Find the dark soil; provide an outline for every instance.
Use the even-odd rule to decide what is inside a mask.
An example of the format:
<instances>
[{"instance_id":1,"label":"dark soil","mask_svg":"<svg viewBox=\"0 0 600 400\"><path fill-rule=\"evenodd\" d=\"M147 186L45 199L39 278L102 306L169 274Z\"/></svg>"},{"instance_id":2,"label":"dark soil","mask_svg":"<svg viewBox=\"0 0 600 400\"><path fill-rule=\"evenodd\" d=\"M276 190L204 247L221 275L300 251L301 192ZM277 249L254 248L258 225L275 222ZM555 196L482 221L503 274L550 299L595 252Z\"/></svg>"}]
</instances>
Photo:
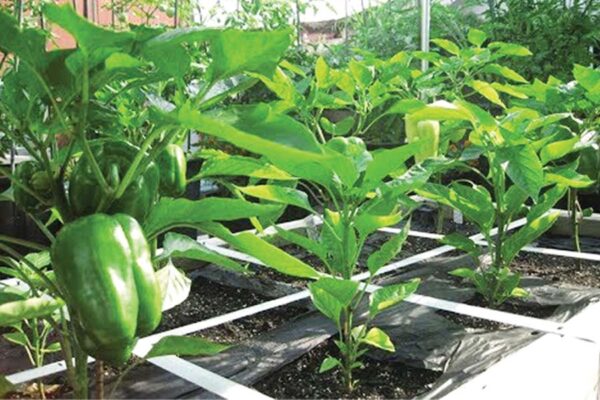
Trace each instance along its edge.
<instances>
[{"instance_id":1,"label":"dark soil","mask_svg":"<svg viewBox=\"0 0 600 400\"><path fill-rule=\"evenodd\" d=\"M255 293L248 290L234 288L222 285L199 277L193 282L190 294L184 303L164 313L161 324L155 332L161 332L231 312L268 301L270 298ZM256 320L246 321L236 328L230 327L224 329L220 336L234 340L238 337L245 337L249 332L242 332L242 327L247 327L253 330L257 330L259 326L266 326L279 320L297 315L302 308L290 306L278 308L255 316ZM213 330L218 330L222 327L217 327Z\"/></svg>"},{"instance_id":2,"label":"dark soil","mask_svg":"<svg viewBox=\"0 0 600 400\"><path fill-rule=\"evenodd\" d=\"M341 384L341 376L338 370L318 373L322 361L329 355L338 356L338 349L331 340L320 345L294 362L282 368L277 372L257 383L254 388L263 393L274 398L285 399L312 399L316 398L327 399L339 398L364 399L410 399L428 390L442 373L429 370L416 368L399 363L383 362L363 357L365 368L355 370L355 379L359 380L358 387L350 396L345 392Z\"/></svg>"},{"instance_id":3,"label":"dark soil","mask_svg":"<svg viewBox=\"0 0 600 400\"><path fill-rule=\"evenodd\" d=\"M493 330L504 330L513 328L515 326L497 322L468 316L438 309L437 313L457 324L465 327L492 331ZM549 318L553 314L557 307L553 306L545 306L531 307L521 304L511 303L510 300L496 308L496 310L526 316L543 319ZM482 307L489 307L482 295L477 294L464 304Z\"/></svg>"},{"instance_id":4,"label":"dark soil","mask_svg":"<svg viewBox=\"0 0 600 400\"><path fill-rule=\"evenodd\" d=\"M437 209L424 206L413 212L411 218L411 229L417 231L432 233L436 233L437 217ZM451 216L450 218L446 217L442 230L441 234L447 234L457 232L468 236L479 233L479 229L472 223L466 220L461 224L455 223Z\"/></svg>"},{"instance_id":5,"label":"dark soil","mask_svg":"<svg viewBox=\"0 0 600 400\"><path fill-rule=\"evenodd\" d=\"M513 261L512 270L521 274L534 276L545 279L551 282L584 286L589 287L600 288L600 263L591 261L579 260L567 257L563 257L523 252Z\"/></svg>"},{"instance_id":6,"label":"dark soil","mask_svg":"<svg viewBox=\"0 0 600 400\"><path fill-rule=\"evenodd\" d=\"M538 247L543 247L550 248L573 251L576 251L574 241L571 237L546 234L539 238L536 243ZM600 238L581 236L580 239L580 247L582 252L600 254Z\"/></svg>"}]
</instances>

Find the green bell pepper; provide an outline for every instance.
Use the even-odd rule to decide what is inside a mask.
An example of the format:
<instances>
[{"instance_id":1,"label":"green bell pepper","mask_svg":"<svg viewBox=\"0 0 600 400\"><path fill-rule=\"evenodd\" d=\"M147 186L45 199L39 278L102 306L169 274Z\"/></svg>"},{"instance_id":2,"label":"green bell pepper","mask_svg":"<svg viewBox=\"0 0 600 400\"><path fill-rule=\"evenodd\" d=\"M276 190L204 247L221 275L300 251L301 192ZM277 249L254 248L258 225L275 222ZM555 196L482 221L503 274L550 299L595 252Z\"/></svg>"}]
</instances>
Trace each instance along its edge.
<instances>
[{"instance_id":1,"label":"green bell pepper","mask_svg":"<svg viewBox=\"0 0 600 400\"><path fill-rule=\"evenodd\" d=\"M359 173L365 171L368 165L373 159L363 140L357 137L335 137L327 142L326 147L332 150L351 158Z\"/></svg>"},{"instance_id":2,"label":"green bell pepper","mask_svg":"<svg viewBox=\"0 0 600 400\"><path fill-rule=\"evenodd\" d=\"M158 168L155 163L151 162L143 173L129 185L121 197L113 202L106 212L107 214L124 213L132 216L142 222L157 199L158 188L160 179ZM87 157L82 156L74 168L69 183L69 200L73 211L76 216L83 216L92 214L96 212L105 194L94 173ZM140 149L126 142L125 141L97 141L91 144L92 151L107 182L115 191L127 172L130 166Z\"/></svg>"},{"instance_id":3,"label":"green bell pepper","mask_svg":"<svg viewBox=\"0 0 600 400\"><path fill-rule=\"evenodd\" d=\"M26 161L17 165L15 169L14 175L21 185L25 185L27 187L41 198L45 203L42 202L28 192L20 185L13 185L13 192L15 203L27 212L33 213L43 211L49 208L48 204L52 198L52 192L51 188L52 182L51 178L45 170L41 168L37 162L33 161Z\"/></svg>"},{"instance_id":4,"label":"green bell pepper","mask_svg":"<svg viewBox=\"0 0 600 400\"><path fill-rule=\"evenodd\" d=\"M170 144L161 152L157 158L157 162L160 172L160 181L159 192L161 196L176 197L182 196L185 192L187 183L186 176L187 164L184 151L180 146L174 144Z\"/></svg>"},{"instance_id":5,"label":"green bell pepper","mask_svg":"<svg viewBox=\"0 0 600 400\"><path fill-rule=\"evenodd\" d=\"M417 163L422 163L425 159L439 156L438 155L440 142L440 125L438 121L432 120L417 121L408 116L405 119L405 126L406 138L408 143L421 142L419 149L415 154L415 159Z\"/></svg>"},{"instance_id":6,"label":"green bell pepper","mask_svg":"<svg viewBox=\"0 0 600 400\"><path fill-rule=\"evenodd\" d=\"M125 214L108 215L104 214L96 214L79 219L64 226L59 233L51 249L51 258L57 281L67 301L79 343L87 353L114 366L122 365L129 359L136 338L150 334L160 323L162 302L160 290L152 264L150 250L142 229L136 220Z\"/></svg>"}]
</instances>

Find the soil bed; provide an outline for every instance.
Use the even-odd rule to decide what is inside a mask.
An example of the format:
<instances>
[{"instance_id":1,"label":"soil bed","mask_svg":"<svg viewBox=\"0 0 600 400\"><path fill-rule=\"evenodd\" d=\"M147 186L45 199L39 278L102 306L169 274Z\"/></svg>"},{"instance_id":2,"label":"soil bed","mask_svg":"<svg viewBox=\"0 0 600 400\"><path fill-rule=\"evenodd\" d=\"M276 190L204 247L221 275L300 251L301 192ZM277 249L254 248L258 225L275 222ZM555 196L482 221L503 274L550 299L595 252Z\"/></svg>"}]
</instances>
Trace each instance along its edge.
<instances>
[{"instance_id":1,"label":"soil bed","mask_svg":"<svg viewBox=\"0 0 600 400\"><path fill-rule=\"evenodd\" d=\"M294 362L285 366L277 372L257 383L254 388L263 393L274 398L285 399L289 398L300 399L327 398L376 399L411 399L416 396L427 391L442 373L424 369L411 367L400 363L382 362L363 357L363 361L366 367L361 370L356 370L355 377L359 382L357 389L349 396L342 387L339 371L322 373L318 373L322 361L328 355L336 356L339 352L333 341L329 340L318 346Z\"/></svg>"},{"instance_id":2,"label":"soil bed","mask_svg":"<svg viewBox=\"0 0 600 400\"><path fill-rule=\"evenodd\" d=\"M490 330L504 330L514 328L513 325L482 319L455 313L442 310L438 310L436 313L459 325L469 328ZM496 310L510 313L520 315L543 319L549 318L553 314L557 307L553 306L536 307L512 303L508 301L496 308ZM472 298L464 303L479 307L490 308L481 294L477 294Z\"/></svg>"},{"instance_id":3,"label":"soil bed","mask_svg":"<svg viewBox=\"0 0 600 400\"><path fill-rule=\"evenodd\" d=\"M174 308L164 313L161 323L155 332L161 332L228 313L265 302L272 299L247 290L230 287L213 282L203 278L197 278L193 282L190 294L186 301ZM216 340L220 337L227 341L232 340L240 340L246 337L250 332L242 332L246 327L252 331L257 331L258 327L264 326L269 329L268 325L277 321L288 319L298 314L303 308L287 306L277 308L266 312L257 314L250 319L232 326L223 325L203 332L213 332L212 339ZM223 328L223 332L218 332Z\"/></svg>"},{"instance_id":4,"label":"soil bed","mask_svg":"<svg viewBox=\"0 0 600 400\"><path fill-rule=\"evenodd\" d=\"M512 271L519 272L523 275L529 275L538 277L554 283L570 284L596 288L600 288L600 263L586 260L579 260L568 257L563 257L533 253L521 252L512 264Z\"/></svg>"}]
</instances>

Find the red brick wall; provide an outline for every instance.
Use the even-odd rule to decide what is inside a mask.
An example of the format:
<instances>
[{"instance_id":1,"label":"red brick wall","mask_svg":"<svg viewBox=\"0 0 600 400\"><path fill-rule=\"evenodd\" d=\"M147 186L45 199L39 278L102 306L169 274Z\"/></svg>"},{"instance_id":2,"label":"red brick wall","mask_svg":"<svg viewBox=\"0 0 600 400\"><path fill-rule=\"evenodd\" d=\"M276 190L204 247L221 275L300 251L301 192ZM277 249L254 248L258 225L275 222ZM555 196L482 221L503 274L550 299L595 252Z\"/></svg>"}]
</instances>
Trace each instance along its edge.
<instances>
[{"instance_id":1,"label":"red brick wall","mask_svg":"<svg viewBox=\"0 0 600 400\"><path fill-rule=\"evenodd\" d=\"M78 13L83 15L84 7L84 1L87 1L88 7L88 18L96 24L107 26L111 26L112 20L111 11L103 7L109 5L111 0L97 0L93 2L92 0L55 0L56 3L62 4L66 3L75 4ZM48 47L54 48L56 47L63 48L71 48L76 45L72 37L61 29L56 27L52 27L53 38ZM172 26L175 20L162 13L156 13L154 19L149 23L152 25L163 25ZM128 19L131 24L140 24L146 22L132 13ZM0 0L0 5L7 7L11 7L15 0ZM94 10L91 8L95 5Z\"/></svg>"}]
</instances>

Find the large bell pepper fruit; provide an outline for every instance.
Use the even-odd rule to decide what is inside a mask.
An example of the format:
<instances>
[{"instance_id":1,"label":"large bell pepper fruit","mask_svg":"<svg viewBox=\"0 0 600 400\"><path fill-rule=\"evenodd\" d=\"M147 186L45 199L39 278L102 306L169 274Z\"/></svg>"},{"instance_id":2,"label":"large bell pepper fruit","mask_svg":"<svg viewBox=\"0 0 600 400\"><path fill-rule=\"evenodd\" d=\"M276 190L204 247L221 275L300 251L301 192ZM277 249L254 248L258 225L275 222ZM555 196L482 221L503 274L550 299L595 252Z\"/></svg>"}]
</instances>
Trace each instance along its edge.
<instances>
[{"instance_id":1,"label":"large bell pepper fruit","mask_svg":"<svg viewBox=\"0 0 600 400\"><path fill-rule=\"evenodd\" d=\"M155 163L151 162L143 174L130 183L122 196L118 199L114 200L111 206L105 212L109 214L124 213L130 215L142 222L157 199L158 188L160 179L158 168ZM76 216L83 216L95 213L104 195L103 191L92 169L91 164L87 157L82 156L74 168L69 183L69 200L73 211ZM140 150L139 148L126 142L113 140L93 142L91 146L95 158L108 184L115 190L127 172L134 159Z\"/></svg>"},{"instance_id":2,"label":"large bell pepper fruit","mask_svg":"<svg viewBox=\"0 0 600 400\"><path fill-rule=\"evenodd\" d=\"M67 301L79 343L88 354L111 365L120 366L129 359L137 337L148 335L160 324L162 298L151 260L150 248L138 222L130 216L123 214L110 215L95 214L77 220L64 226L57 236L51 250L52 263L58 283Z\"/></svg>"},{"instance_id":3,"label":"large bell pepper fruit","mask_svg":"<svg viewBox=\"0 0 600 400\"><path fill-rule=\"evenodd\" d=\"M161 196L176 197L180 197L185 193L187 182L186 178L187 164L184 151L180 146L174 144L170 144L158 155L156 162L159 168L160 174L160 179L159 192Z\"/></svg>"},{"instance_id":4,"label":"large bell pepper fruit","mask_svg":"<svg viewBox=\"0 0 600 400\"><path fill-rule=\"evenodd\" d=\"M17 165L15 169L14 175L21 185L24 185L39 196L43 200L49 202L52 198L52 192L51 188L52 182L51 178L45 170L41 168L37 162L33 161L26 161ZM13 195L16 204L26 211L33 213L43 211L49 207L48 204L43 203L28 192L20 185L13 185Z\"/></svg>"},{"instance_id":5,"label":"large bell pepper fruit","mask_svg":"<svg viewBox=\"0 0 600 400\"><path fill-rule=\"evenodd\" d=\"M417 121L409 116L405 117L405 127L406 139L408 143L420 142L419 149L415 154L415 160L418 164L429 158L436 157L438 156L440 141L440 125L438 121L430 120Z\"/></svg>"}]
</instances>

